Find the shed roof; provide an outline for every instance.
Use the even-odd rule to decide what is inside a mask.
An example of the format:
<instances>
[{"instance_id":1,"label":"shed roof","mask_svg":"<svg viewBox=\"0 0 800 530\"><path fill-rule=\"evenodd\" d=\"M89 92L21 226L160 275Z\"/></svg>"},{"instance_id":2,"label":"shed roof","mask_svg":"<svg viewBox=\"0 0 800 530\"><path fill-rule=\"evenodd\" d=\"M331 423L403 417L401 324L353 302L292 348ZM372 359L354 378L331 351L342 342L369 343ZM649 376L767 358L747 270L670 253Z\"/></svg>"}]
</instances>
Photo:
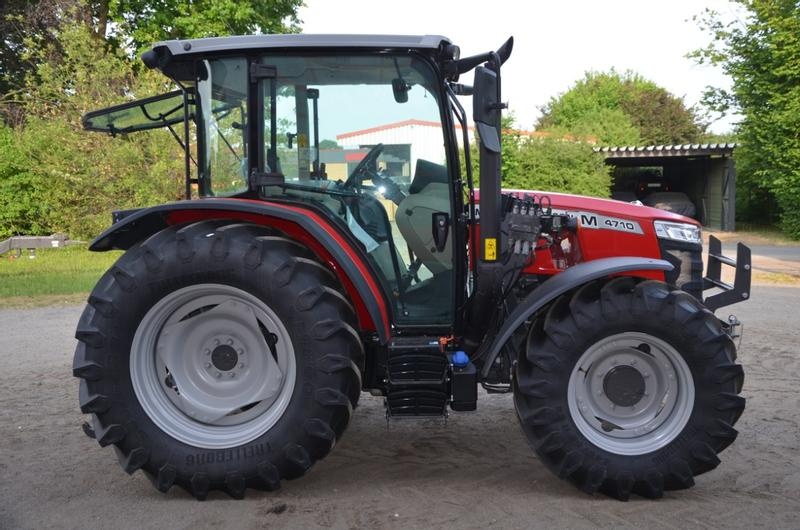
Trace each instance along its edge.
<instances>
[{"instance_id":1,"label":"shed roof","mask_svg":"<svg viewBox=\"0 0 800 530\"><path fill-rule=\"evenodd\" d=\"M699 156L708 156L713 155L730 156L737 145L734 143L707 143L701 144L660 145L609 147L595 147L592 151L602 153L606 159L623 158L647 158L670 157Z\"/></svg>"}]
</instances>

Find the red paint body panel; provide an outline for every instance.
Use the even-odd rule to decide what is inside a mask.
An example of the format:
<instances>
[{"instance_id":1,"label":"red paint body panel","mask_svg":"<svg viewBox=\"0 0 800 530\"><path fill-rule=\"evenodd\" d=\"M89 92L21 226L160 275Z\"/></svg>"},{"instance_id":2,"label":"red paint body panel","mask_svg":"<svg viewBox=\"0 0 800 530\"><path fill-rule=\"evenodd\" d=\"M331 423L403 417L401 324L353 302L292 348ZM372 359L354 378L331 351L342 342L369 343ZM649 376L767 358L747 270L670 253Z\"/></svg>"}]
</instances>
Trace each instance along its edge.
<instances>
[{"instance_id":1,"label":"red paint body panel","mask_svg":"<svg viewBox=\"0 0 800 530\"><path fill-rule=\"evenodd\" d=\"M700 225L696 220L658 209L615 200L537 191L513 190L503 190L503 192L521 196L525 194L549 197L553 210L568 212L589 212L635 222L641 227L642 234L603 229L591 229L579 226L576 234L570 235L563 247L558 245L550 249L536 251L536 259L523 271L528 274L551 275L561 272L567 266L581 262L610 257L633 256L661 259L661 254L657 237L652 221L661 220ZM638 271L627 274L651 279L664 280L663 271ZM475 190L476 199L479 199L479 191Z\"/></svg>"},{"instance_id":2,"label":"red paint body panel","mask_svg":"<svg viewBox=\"0 0 800 530\"><path fill-rule=\"evenodd\" d=\"M374 322L351 280L329 252L311 234L295 223L282 219L266 215L232 211L214 210L213 199L206 199L209 203L207 210L188 210L171 212L167 220L170 224L177 224L217 218L241 220L278 229L309 248L323 261L327 264L340 280L354 305L361 330L375 331L377 325L382 325L388 337L390 333L390 322L388 310L382 302L383 298L382 291L373 278L368 265L351 248L349 244L328 221L308 209L270 202L270 206L301 213L311 219L333 238L345 251L367 282L372 293L379 302L379 308L383 322L378 323ZM263 204L264 201L245 199L235 199L244 202L252 202Z\"/></svg>"}]
</instances>

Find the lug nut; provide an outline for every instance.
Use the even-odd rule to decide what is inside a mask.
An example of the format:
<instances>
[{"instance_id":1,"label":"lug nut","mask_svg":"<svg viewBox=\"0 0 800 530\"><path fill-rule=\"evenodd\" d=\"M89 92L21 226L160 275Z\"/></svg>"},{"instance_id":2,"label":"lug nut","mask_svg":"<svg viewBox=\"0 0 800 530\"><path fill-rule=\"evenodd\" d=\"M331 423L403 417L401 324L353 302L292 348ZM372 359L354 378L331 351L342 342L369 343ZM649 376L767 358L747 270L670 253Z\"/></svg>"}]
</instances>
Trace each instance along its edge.
<instances>
[{"instance_id":1,"label":"lug nut","mask_svg":"<svg viewBox=\"0 0 800 530\"><path fill-rule=\"evenodd\" d=\"M228 338L227 343L228 345L232 345L234 343L233 339Z\"/></svg>"},{"instance_id":2,"label":"lug nut","mask_svg":"<svg viewBox=\"0 0 800 530\"><path fill-rule=\"evenodd\" d=\"M221 377L221 373L220 372L216 372L215 375L216 378L220 378Z\"/></svg>"},{"instance_id":3,"label":"lug nut","mask_svg":"<svg viewBox=\"0 0 800 530\"><path fill-rule=\"evenodd\" d=\"M205 365L206 368L210 368L212 366L210 362L206 362Z\"/></svg>"},{"instance_id":4,"label":"lug nut","mask_svg":"<svg viewBox=\"0 0 800 530\"><path fill-rule=\"evenodd\" d=\"M204 352L205 355L210 355L211 353L210 349L205 349Z\"/></svg>"},{"instance_id":5,"label":"lug nut","mask_svg":"<svg viewBox=\"0 0 800 530\"><path fill-rule=\"evenodd\" d=\"M230 372L229 375L230 378L234 378L236 374L234 373L236 372Z\"/></svg>"},{"instance_id":6,"label":"lug nut","mask_svg":"<svg viewBox=\"0 0 800 530\"><path fill-rule=\"evenodd\" d=\"M237 366L241 369L245 368L245 364L243 363L241 363Z\"/></svg>"}]
</instances>

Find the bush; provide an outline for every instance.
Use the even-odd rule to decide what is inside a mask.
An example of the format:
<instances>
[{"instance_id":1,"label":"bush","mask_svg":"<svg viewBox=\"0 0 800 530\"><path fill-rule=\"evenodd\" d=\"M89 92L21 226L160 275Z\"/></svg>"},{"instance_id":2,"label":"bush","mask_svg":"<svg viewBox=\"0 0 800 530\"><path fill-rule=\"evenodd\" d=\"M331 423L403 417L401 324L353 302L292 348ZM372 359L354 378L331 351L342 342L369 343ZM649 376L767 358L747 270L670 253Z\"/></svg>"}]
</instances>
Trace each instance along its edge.
<instances>
[{"instance_id":1,"label":"bush","mask_svg":"<svg viewBox=\"0 0 800 530\"><path fill-rule=\"evenodd\" d=\"M30 165L18 148L16 134L9 128L0 125L0 239L23 234L46 234L51 224L49 217L50 212L46 181L41 175L31 170Z\"/></svg>"},{"instance_id":2,"label":"bush","mask_svg":"<svg viewBox=\"0 0 800 530\"><path fill-rule=\"evenodd\" d=\"M509 115L503 118L503 133L501 140L503 154L502 171L502 186L507 189L519 189L569 193L607 198L610 194L611 174L610 166L605 165L603 157L594 153L590 144L552 133L548 136L530 137L514 129L514 115ZM477 145L473 143L471 153L474 177L477 185L479 170L479 163Z\"/></svg>"},{"instance_id":3,"label":"bush","mask_svg":"<svg viewBox=\"0 0 800 530\"><path fill-rule=\"evenodd\" d=\"M534 190L560 192L601 197L608 197L610 189L610 168L605 165L602 157L595 154L589 144L562 139L544 137L540 138L521 139L512 146L504 145L504 158L503 187Z\"/></svg>"},{"instance_id":4,"label":"bush","mask_svg":"<svg viewBox=\"0 0 800 530\"><path fill-rule=\"evenodd\" d=\"M80 26L64 29L60 36L62 60L55 64L41 62L38 68L36 82L29 87L25 104L25 122L15 129L0 128L0 238L15 234L46 235L57 232L66 233L72 238L90 239L109 227L111 210L152 205L181 198L183 190L183 152L166 131L155 131L118 138L82 131L80 117L89 110L130 99L135 95L146 96L166 89L162 76L147 70L134 76L133 64L119 54L109 52L98 46L86 29Z\"/></svg>"}]
</instances>

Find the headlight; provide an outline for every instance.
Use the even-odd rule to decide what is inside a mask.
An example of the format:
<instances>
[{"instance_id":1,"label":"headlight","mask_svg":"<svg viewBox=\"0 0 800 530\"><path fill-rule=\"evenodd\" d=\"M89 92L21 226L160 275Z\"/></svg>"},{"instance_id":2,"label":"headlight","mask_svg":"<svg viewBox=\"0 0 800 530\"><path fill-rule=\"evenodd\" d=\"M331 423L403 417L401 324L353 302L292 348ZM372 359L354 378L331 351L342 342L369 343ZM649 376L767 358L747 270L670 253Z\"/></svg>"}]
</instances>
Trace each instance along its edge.
<instances>
[{"instance_id":1,"label":"headlight","mask_svg":"<svg viewBox=\"0 0 800 530\"><path fill-rule=\"evenodd\" d=\"M691 224L662 221L655 221L654 223L656 234L660 238L693 243L701 243L701 230L696 226Z\"/></svg>"}]
</instances>

